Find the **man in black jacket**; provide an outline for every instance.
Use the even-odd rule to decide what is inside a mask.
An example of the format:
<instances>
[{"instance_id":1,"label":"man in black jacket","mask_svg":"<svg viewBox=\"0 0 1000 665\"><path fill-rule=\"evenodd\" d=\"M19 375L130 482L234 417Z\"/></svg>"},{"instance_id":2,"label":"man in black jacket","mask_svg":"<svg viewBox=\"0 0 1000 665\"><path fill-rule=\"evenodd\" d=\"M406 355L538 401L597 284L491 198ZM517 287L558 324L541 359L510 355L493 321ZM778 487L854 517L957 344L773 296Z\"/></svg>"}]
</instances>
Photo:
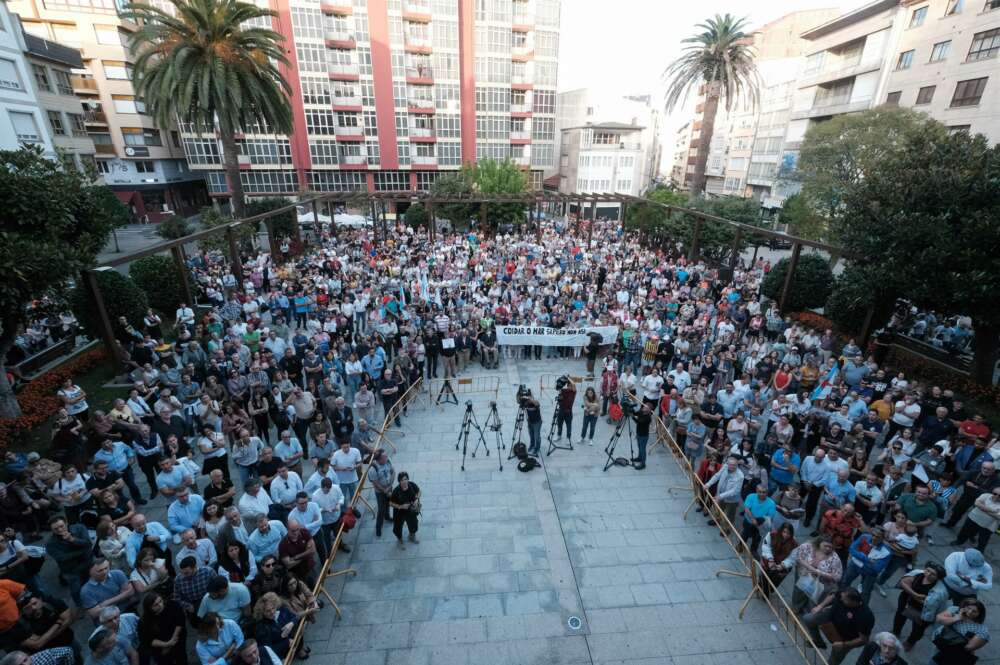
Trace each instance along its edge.
<instances>
[{"instance_id":1,"label":"man in black jacket","mask_svg":"<svg viewBox=\"0 0 1000 665\"><path fill-rule=\"evenodd\" d=\"M349 440L354 430L353 415L351 409L347 408L343 397L336 397L334 408L329 415L333 431L338 444L345 440Z\"/></svg>"},{"instance_id":2,"label":"man in black jacket","mask_svg":"<svg viewBox=\"0 0 1000 665\"><path fill-rule=\"evenodd\" d=\"M639 411L633 411L632 414L636 424L636 438L638 450L637 457L632 459L633 465L636 470L641 470L645 468L646 456L646 450L648 442L650 426L652 421L652 412L650 404L643 402Z\"/></svg>"}]
</instances>

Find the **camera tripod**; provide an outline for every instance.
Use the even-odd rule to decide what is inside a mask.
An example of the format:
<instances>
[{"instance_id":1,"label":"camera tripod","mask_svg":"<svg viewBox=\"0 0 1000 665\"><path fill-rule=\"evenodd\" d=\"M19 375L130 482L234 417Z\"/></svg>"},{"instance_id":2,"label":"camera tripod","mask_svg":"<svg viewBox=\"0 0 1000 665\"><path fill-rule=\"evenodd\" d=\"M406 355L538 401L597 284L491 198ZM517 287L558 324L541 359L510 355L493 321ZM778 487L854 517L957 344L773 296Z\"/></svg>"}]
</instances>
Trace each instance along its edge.
<instances>
[{"instance_id":1,"label":"camera tripod","mask_svg":"<svg viewBox=\"0 0 1000 665\"><path fill-rule=\"evenodd\" d=\"M480 441L484 446L486 445L483 431L476 418L473 411L472 402L468 400L462 424L455 447L458 451L460 444L462 448L462 459L461 470L465 472L465 463L467 452L468 440L471 428L474 427L478 433ZM472 456L475 457L475 449ZM476 443L477 450L479 443Z\"/></svg>"},{"instance_id":2,"label":"camera tripod","mask_svg":"<svg viewBox=\"0 0 1000 665\"><path fill-rule=\"evenodd\" d=\"M507 459L510 460L515 457L513 450L515 445L522 442L522 436L526 413L524 407L519 404L509 449L510 451Z\"/></svg>"},{"instance_id":3,"label":"camera tripod","mask_svg":"<svg viewBox=\"0 0 1000 665\"><path fill-rule=\"evenodd\" d=\"M499 471L503 471L501 451L504 447L502 439L502 423L498 414L496 402L491 402L490 407L491 410L484 424L484 429L494 432L497 456L499 463ZM486 451L488 457L490 453L487 442L481 437L480 443L482 443ZM480 444L478 442L471 456L475 457Z\"/></svg>"},{"instance_id":4,"label":"camera tripod","mask_svg":"<svg viewBox=\"0 0 1000 665\"><path fill-rule=\"evenodd\" d=\"M447 403L452 403L456 405L458 404L458 399L450 382L450 379L445 379L435 401L435 405L440 405L443 399Z\"/></svg>"},{"instance_id":5,"label":"camera tripod","mask_svg":"<svg viewBox=\"0 0 1000 665\"><path fill-rule=\"evenodd\" d=\"M621 418L616 425L616 428L608 444L605 448L607 459L603 469L606 472L612 465L625 466L631 466L634 455L632 427L632 417L627 413L623 413ZM623 433L627 429L630 453L629 458L615 458L614 455L616 447Z\"/></svg>"},{"instance_id":6,"label":"camera tripod","mask_svg":"<svg viewBox=\"0 0 1000 665\"><path fill-rule=\"evenodd\" d=\"M555 408L553 417L547 439L549 445L545 456L550 456L554 450L558 449L563 450L574 450L572 442L572 431L567 431L567 446L562 446L558 445L555 438L559 416L559 405L557 401Z\"/></svg>"}]
</instances>

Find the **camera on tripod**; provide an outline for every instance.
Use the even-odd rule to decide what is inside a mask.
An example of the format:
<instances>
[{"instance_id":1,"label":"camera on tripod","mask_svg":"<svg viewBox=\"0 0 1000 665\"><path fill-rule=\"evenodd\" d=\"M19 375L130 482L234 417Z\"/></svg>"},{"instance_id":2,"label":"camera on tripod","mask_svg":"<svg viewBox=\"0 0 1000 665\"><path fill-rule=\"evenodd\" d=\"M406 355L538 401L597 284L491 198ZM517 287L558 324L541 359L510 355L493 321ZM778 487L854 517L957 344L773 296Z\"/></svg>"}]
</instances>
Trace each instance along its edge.
<instances>
[{"instance_id":1,"label":"camera on tripod","mask_svg":"<svg viewBox=\"0 0 1000 665\"><path fill-rule=\"evenodd\" d=\"M555 390L560 391L568 385L571 381L568 375L563 375L558 377L555 383Z\"/></svg>"},{"instance_id":2,"label":"camera on tripod","mask_svg":"<svg viewBox=\"0 0 1000 665\"><path fill-rule=\"evenodd\" d=\"M517 389L516 394L516 401L520 406L526 398L530 398L533 396L531 390L524 384L520 384Z\"/></svg>"}]
</instances>

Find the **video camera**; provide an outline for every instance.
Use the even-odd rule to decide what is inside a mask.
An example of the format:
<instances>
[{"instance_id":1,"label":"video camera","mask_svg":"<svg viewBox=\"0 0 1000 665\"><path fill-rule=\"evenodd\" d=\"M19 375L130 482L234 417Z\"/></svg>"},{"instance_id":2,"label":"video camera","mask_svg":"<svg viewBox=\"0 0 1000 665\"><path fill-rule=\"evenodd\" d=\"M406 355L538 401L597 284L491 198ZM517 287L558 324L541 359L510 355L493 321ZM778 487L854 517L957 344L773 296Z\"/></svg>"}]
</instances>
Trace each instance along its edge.
<instances>
[{"instance_id":1,"label":"video camera","mask_svg":"<svg viewBox=\"0 0 1000 665\"><path fill-rule=\"evenodd\" d=\"M520 384L517 389L516 394L516 400L519 404L526 398L532 397L532 391L524 384Z\"/></svg>"},{"instance_id":2,"label":"video camera","mask_svg":"<svg viewBox=\"0 0 1000 665\"><path fill-rule=\"evenodd\" d=\"M556 391L560 391L568 385L571 381L568 375L562 375L556 379L555 386Z\"/></svg>"}]
</instances>

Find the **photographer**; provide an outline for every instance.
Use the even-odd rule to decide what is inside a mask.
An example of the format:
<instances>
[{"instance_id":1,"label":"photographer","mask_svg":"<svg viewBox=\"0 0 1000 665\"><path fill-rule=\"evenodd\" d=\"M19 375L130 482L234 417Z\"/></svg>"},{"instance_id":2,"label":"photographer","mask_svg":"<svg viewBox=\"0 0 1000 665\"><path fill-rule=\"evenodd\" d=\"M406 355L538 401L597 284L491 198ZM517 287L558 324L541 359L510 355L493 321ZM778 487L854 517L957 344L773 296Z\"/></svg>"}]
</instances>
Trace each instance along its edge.
<instances>
[{"instance_id":1,"label":"photographer","mask_svg":"<svg viewBox=\"0 0 1000 665\"><path fill-rule=\"evenodd\" d=\"M541 437L540 433L542 421L540 406L539 402L528 392L520 398L520 405L525 411L529 434L529 443L528 454L536 456L540 455Z\"/></svg>"},{"instance_id":2,"label":"photographer","mask_svg":"<svg viewBox=\"0 0 1000 665\"><path fill-rule=\"evenodd\" d=\"M652 410L650 405L644 402L639 409L632 408L628 410L628 414L633 418L636 424L636 439L638 450L637 457L632 459L633 465L636 470L643 470L646 466L646 452L649 436L650 425L652 421Z\"/></svg>"},{"instance_id":3,"label":"photographer","mask_svg":"<svg viewBox=\"0 0 1000 665\"><path fill-rule=\"evenodd\" d=\"M599 350L601 339L599 335L592 333L589 336L589 340L584 350L586 357L587 379L594 380L594 371L597 357Z\"/></svg>"},{"instance_id":4,"label":"photographer","mask_svg":"<svg viewBox=\"0 0 1000 665\"><path fill-rule=\"evenodd\" d=\"M562 440L562 431L564 423L566 428L567 441L572 442L572 433L573 407L576 396L576 389L574 383L569 377L564 375L557 380L557 385L559 388L559 393L557 399L557 410L556 414L557 422L557 434L556 441Z\"/></svg>"}]
</instances>

